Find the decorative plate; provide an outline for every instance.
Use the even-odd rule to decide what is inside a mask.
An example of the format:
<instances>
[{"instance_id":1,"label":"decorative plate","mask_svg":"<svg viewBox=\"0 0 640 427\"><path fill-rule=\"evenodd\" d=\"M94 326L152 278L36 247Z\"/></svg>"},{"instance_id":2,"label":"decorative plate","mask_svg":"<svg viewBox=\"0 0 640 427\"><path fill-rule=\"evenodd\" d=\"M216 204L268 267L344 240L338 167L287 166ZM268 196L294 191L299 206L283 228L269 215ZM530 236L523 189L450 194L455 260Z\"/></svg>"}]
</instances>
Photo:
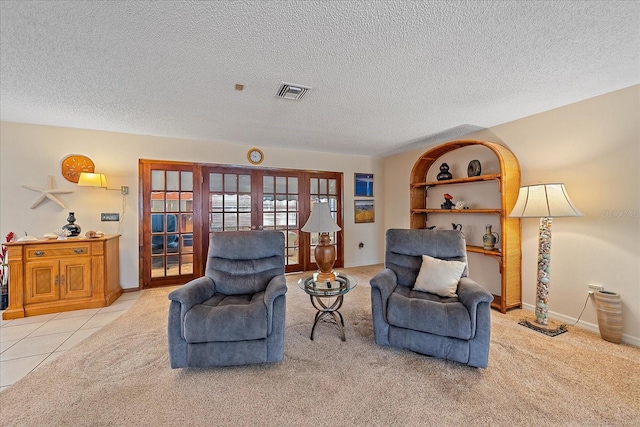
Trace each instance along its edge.
<instances>
[{"instance_id":1,"label":"decorative plate","mask_svg":"<svg viewBox=\"0 0 640 427\"><path fill-rule=\"evenodd\" d=\"M467 168L468 177L479 176L481 173L481 163L477 160L473 160L469 162L468 169Z\"/></svg>"},{"instance_id":2,"label":"decorative plate","mask_svg":"<svg viewBox=\"0 0 640 427\"><path fill-rule=\"evenodd\" d=\"M62 160L61 164L62 174L65 179L76 184L78 182L80 173L85 172L93 173L95 170L95 165L91 159L82 155L69 155Z\"/></svg>"}]
</instances>

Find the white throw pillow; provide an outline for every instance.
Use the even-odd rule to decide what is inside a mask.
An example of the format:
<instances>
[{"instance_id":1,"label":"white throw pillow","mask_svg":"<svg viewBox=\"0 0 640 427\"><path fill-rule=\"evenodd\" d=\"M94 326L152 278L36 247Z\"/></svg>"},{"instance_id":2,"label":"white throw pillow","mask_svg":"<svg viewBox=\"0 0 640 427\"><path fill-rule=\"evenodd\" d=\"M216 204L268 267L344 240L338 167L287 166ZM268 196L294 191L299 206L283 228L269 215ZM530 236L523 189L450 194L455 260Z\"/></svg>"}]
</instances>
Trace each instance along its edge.
<instances>
[{"instance_id":1,"label":"white throw pillow","mask_svg":"<svg viewBox=\"0 0 640 427\"><path fill-rule=\"evenodd\" d=\"M457 297L456 290L466 264L460 261L448 261L435 258L425 255L423 255L422 265L414 286L414 290L432 293L444 297Z\"/></svg>"}]
</instances>

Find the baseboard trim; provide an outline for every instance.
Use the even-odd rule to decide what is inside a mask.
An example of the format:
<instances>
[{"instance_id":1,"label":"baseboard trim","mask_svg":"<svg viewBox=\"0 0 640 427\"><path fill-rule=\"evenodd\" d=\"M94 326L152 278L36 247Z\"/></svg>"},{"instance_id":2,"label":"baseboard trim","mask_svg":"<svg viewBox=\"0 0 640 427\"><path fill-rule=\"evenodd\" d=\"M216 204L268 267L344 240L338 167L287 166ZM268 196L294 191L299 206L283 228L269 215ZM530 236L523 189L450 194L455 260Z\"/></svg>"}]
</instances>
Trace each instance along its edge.
<instances>
[{"instance_id":1,"label":"baseboard trim","mask_svg":"<svg viewBox=\"0 0 640 427\"><path fill-rule=\"evenodd\" d=\"M589 331L598 334L600 333L598 325L581 320L575 325L577 319L555 312L549 311L549 318L557 321L565 323L571 326L575 326ZM623 333L621 341L625 343L636 347L640 347L640 338L631 336ZM533 305L525 303L523 303L523 309L534 313L535 310Z\"/></svg>"},{"instance_id":2,"label":"baseboard trim","mask_svg":"<svg viewBox=\"0 0 640 427\"><path fill-rule=\"evenodd\" d=\"M381 265L383 268L384 261L361 261L363 262L345 264L344 268L359 267L371 266L376 265Z\"/></svg>"}]
</instances>

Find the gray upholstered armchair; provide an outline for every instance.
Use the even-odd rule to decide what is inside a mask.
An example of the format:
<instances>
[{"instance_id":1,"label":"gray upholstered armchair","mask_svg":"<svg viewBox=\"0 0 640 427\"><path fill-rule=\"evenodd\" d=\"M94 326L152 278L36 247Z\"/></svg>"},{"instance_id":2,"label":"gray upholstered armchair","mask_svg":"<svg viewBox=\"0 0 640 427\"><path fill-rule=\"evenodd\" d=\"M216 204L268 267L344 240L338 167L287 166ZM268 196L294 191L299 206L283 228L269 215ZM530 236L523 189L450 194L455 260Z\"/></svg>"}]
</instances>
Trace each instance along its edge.
<instances>
[{"instance_id":1,"label":"gray upholstered armchair","mask_svg":"<svg viewBox=\"0 0 640 427\"><path fill-rule=\"evenodd\" d=\"M404 348L423 354L468 364L472 366L486 368L488 360L491 322L490 305L494 296L468 277L465 237L459 230L412 230L390 229L386 234L385 269L372 278L370 282L374 333L377 344ZM438 290L443 296L425 291L416 290L417 279L422 287L422 280L441 273L430 269L433 262L444 265L460 267L452 280L454 292L449 293ZM427 268L421 270L424 261Z\"/></svg>"},{"instance_id":2,"label":"gray upholstered armchair","mask_svg":"<svg viewBox=\"0 0 640 427\"><path fill-rule=\"evenodd\" d=\"M193 280L169 294L170 303L168 323L168 339L171 368L223 366L282 361L284 352L285 306L286 281L284 275L284 235L277 231L215 232L210 242L205 276Z\"/></svg>"}]
</instances>

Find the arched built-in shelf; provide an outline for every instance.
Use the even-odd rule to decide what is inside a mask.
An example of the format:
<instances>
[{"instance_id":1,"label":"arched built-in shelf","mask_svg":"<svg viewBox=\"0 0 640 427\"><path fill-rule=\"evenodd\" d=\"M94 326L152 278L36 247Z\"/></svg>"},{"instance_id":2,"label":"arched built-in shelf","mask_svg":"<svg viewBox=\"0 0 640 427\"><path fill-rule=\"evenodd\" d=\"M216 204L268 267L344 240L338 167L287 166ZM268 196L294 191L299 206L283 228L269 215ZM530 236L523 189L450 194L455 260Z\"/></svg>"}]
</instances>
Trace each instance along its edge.
<instances>
[{"instance_id":1,"label":"arched built-in shelf","mask_svg":"<svg viewBox=\"0 0 640 427\"><path fill-rule=\"evenodd\" d=\"M493 307L504 313L509 309L522 306L521 289L521 226L519 218L509 218L508 214L516 202L520 185L520 168L516 156L506 147L496 143L474 140L458 140L442 144L424 153L415 163L411 173L410 194L410 227L416 229L427 228L429 215L463 214L468 215L496 215L499 219L499 230L500 240L498 250L486 250L481 246L467 245L468 252L481 254L498 261L501 278L500 295L494 293ZM430 168L444 155L464 147L477 146L485 147L493 152L497 159L499 169L498 173L489 173L477 176L457 178L443 181L435 181L427 179ZM496 181L501 206L491 207L474 206L470 209L456 210L439 209L428 207L429 188L446 185L462 185L485 182L486 181ZM461 155L459 159L460 163L466 165L470 160Z\"/></svg>"}]
</instances>

